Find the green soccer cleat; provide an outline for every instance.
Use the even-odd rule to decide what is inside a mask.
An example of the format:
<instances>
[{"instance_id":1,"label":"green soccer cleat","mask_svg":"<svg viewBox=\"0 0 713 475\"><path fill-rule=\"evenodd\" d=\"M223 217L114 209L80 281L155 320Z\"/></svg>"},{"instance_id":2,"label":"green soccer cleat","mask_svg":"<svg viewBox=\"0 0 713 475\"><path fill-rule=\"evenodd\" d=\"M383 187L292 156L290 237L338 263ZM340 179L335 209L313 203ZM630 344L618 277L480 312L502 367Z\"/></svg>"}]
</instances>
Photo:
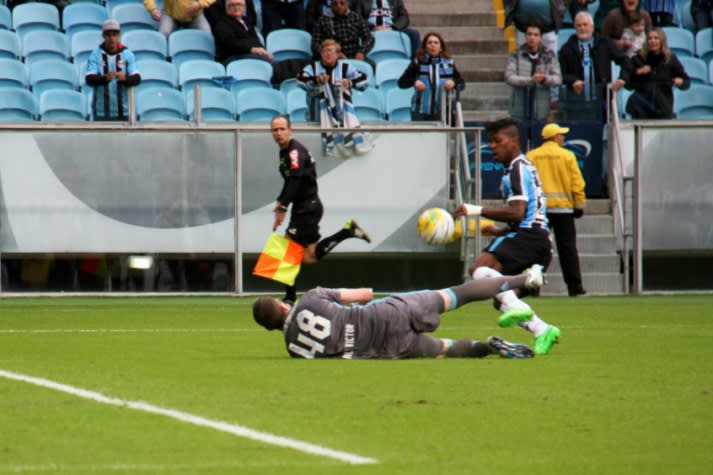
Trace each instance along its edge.
<instances>
[{"instance_id":1,"label":"green soccer cleat","mask_svg":"<svg viewBox=\"0 0 713 475\"><path fill-rule=\"evenodd\" d=\"M506 312L499 318L498 323L499 326L505 328L513 326L518 323L530 320L535 313L530 309L517 309L512 309Z\"/></svg>"},{"instance_id":2,"label":"green soccer cleat","mask_svg":"<svg viewBox=\"0 0 713 475\"><path fill-rule=\"evenodd\" d=\"M367 242L367 243L371 243L371 239L368 233L358 225L356 221L352 219L348 219L343 228L350 232L351 236L352 237L361 239Z\"/></svg>"},{"instance_id":3,"label":"green soccer cleat","mask_svg":"<svg viewBox=\"0 0 713 475\"><path fill-rule=\"evenodd\" d=\"M512 343L495 336L491 336L487 338L487 343L493 353L497 353L504 358L530 358L534 357L533 351L526 344Z\"/></svg>"},{"instance_id":4,"label":"green soccer cleat","mask_svg":"<svg viewBox=\"0 0 713 475\"><path fill-rule=\"evenodd\" d=\"M554 344L557 343L561 333L560 329L552 325L548 325L548 327L546 331L537 337L535 339L534 351L536 355L543 355L547 354L551 351Z\"/></svg>"}]
</instances>

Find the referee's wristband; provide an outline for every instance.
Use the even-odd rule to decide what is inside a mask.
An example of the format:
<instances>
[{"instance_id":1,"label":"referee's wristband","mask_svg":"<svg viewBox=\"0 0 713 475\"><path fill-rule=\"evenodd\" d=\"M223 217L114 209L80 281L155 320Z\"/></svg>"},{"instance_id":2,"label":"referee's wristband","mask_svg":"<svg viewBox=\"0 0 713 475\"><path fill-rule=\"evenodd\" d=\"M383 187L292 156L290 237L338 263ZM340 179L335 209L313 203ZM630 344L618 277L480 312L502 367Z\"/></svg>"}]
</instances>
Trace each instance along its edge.
<instances>
[{"instance_id":1,"label":"referee's wristband","mask_svg":"<svg viewBox=\"0 0 713 475\"><path fill-rule=\"evenodd\" d=\"M482 211L483 207L479 205L474 205L465 203L464 205L468 216L480 216Z\"/></svg>"},{"instance_id":2,"label":"referee's wristband","mask_svg":"<svg viewBox=\"0 0 713 475\"><path fill-rule=\"evenodd\" d=\"M288 208L284 206L277 206L275 210L280 212L285 213L288 211Z\"/></svg>"}]
</instances>

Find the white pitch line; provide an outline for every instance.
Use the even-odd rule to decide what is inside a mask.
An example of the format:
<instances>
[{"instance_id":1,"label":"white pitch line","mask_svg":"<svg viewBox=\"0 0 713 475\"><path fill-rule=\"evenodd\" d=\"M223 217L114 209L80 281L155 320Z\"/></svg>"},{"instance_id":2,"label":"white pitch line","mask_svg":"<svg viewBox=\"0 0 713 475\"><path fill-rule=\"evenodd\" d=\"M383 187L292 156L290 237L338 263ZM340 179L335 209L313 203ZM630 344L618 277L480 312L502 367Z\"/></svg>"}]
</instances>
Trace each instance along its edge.
<instances>
[{"instance_id":1,"label":"white pitch line","mask_svg":"<svg viewBox=\"0 0 713 475\"><path fill-rule=\"evenodd\" d=\"M127 408L164 416L195 425L209 428L273 445L290 448L299 451L310 454L334 459L352 464L371 464L378 463L378 460L332 449L326 447L251 429L240 425L215 420L169 408L164 408L140 401L129 401L107 396L100 393L40 378L0 369L0 377L23 382L50 389L109 405Z\"/></svg>"}]
</instances>

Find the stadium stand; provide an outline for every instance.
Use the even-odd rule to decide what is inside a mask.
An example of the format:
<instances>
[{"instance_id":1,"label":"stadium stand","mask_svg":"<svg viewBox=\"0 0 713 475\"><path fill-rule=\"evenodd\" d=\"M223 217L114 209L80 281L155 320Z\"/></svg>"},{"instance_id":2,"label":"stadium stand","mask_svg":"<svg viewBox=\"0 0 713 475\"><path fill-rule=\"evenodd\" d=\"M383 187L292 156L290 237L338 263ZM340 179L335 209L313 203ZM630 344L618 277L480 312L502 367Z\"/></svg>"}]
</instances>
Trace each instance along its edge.
<instances>
[{"instance_id":1,"label":"stadium stand","mask_svg":"<svg viewBox=\"0 0 713 475\"><path fill-rule=\"evenodd\" d=\"M357 116L361 122L369 121L372 122L384 121L384 112L383 95L377 90L372 88L368 88L363 91L353 90L352 93L352 101Z\"/></svg>"},{"instance_id":2,"label":"stadium stand","mask_svg":"<svg viewBox=\"0 0 713 475\"><path fill-rule=\"evenodd\" d=\"M71 59L76 65L80 66L88 60L88 58L92 52L98 45L102 43L102 31L81 31L73 35L70 44L71 45L70 52Z\"/></svg>"},{"instance_id":3,"label":"stadium stand","mask_svg":"<svg viewBox=\"0 0 713 475\"><path fill-rule=\"evenodd\" d=\"M394 88L398 88L398 81L399 79L410 64L410 60L406 59L387 59L378 63L376 70L376 86L381 90L384 95L390 90Z\"/></svg>"},{"instance_id":4,"label":"stadium stand","mask_svg":"<svg viewBox=\"0 0 713 475\"><path fill-rule=\"evenodd\" d=\"M703 60L697 57L689 57L686 56L678 58L693 83L708 84L708 66Z\"/></svg>"},{"instance_id":5,"label":"stadium stand","mask_svg":"<svg viewBox=\"0 0 713 475\"><path fill-rule=\"evenodd\" d=\"M0 122L13 122L30 121L34 120L37 108L34 96L29 91L13 88L0 89Z\"/></svg>"},{"instance_id":6,"label":"stadium stand","mask_svg":"<svg viewBox=\"0 0 713 475\"><path fill-rule=\"evenodd\" d=\"M60 30L60 19L58 11L54 5L42 3L25 3L17 6L12 10L13 28L21 41L25 34L31 31L43 30L56 31Z\"/></svg>"},{"instance_id":7,"label":"stadium stand","mask_svg":"<svg viewBox=\"0 0 713 475\"><path fill-rule=\"evenodd\" d=\"M101 31L103 21L108 18L107 10L104 6L91 3L78 3L71 4L64 8L62 15L62 28L70 42L74 34L83 31Z\"/></svg>"},{"instance_id":8,"label":"stadium stand","mask_svg":"<svg viewBox=\"0 0 713 475\"><path fill-rule=\"evenodd\" d=\"M266 48L268 52L272 54L275 62L281 61L287 59L301 59L308 60L312 58L311 45L311 35L307 32L303 30L288 28L274 30L268 34L266 40Z\"/></svg>"},{"instance_id":9,"label":"stadium stand","mask_svg":"<svg viewBox=\"0 0 713 475\"><path fill-rule=\"evenodd\" d=\"M136 29L128 32L122 35L122 43L126 45L134 54L137 60L156 59L166 61L168 56L168 44L165 36L157 31L144 29Z\"/></svg>"},{"instance_id":10,"label":"stadium stand","mask_svg":"<svg viewBox=\"0 0 713 475\"><path fill-rule=\"evenodd\" d=\"M411 56L411 49L409 37L405 33L393 30L383 30L374 32L375 41L372 50L368 52L367 56L377 64L377 72L378 70L378 64L382 61L388 59L403 59L410 60Z\"/></svg>"},{"instance_id":11,"label":"stadium stand","mask_svg":"<svg viewBox=\"0 0 713 475\"><path fill-rule=\"evenodd\" d=\"M713 86L709 85L694 84L687 90L674 89L674 112L679 119L713 119Z\"/></svg>"},{"instance_id":12,"label":"stadium stand","mask_svg":"<svg viewBox=\"0 0 713 475\"><path fill-rule=\"evenodd\" d=\"M153 30L158 30L158 21L153 19L142 3L125 3L113 7L111 11L111 16L119 22L121 27L122 35L127 32L146 29Z\"/></svg>"},{"instance_id":13,"label":"stadium stand","mask_svg":"<svg viewBox=\"0 0 713 475\"><path fill-rule=\"evenodd\" d=\"M175 89L169 88L153 87L155 88L145 89L138 92L136 102L137 116L137 120L144 122L161 122L165 121L174 122L180 122L185 121L186 113L185 101L182 93Z\"/></svg>"},{"instance_id":14,"label":"stadium stand","mask_svg":"<svg viewBox=\"0 0 713 475\"><path fill-rule=\"evenodd\" d=\"M29 86L26 67L23 63L16 59L6 58L0 58L0 89L13 88L18 88L25 89Z\"/></svg>"},{"instance_id":15,"label":"stadium stand","mask_svg":"<svg viewBox=\"0 0 713 475\"><path fill-rule=\"evenodd\" d=\"M258 88L249 88L241 91L237 94L237 106L238 120L244 121L269 122L276 114L286 114L286 109L285 100L281 92L274 89Z\"/></svg>"},{"instance_id":16,"label":"stadium stand","mask_svg":"<svg viewBox=\"0 0 713 475\"><path fill-rule=\"evenodd\" d=\"M86 98L81 92L69 90L60 90L58 91L46 91L41 94L39 101L39 120L44 121L86 121L88 116Z\"/></svg>"},{"instance_id":17,"label":"stadium stand","mask_svg":"<svg viewBox=\"0 0 713 475\"><path fill-rule=\"evenodd\" d=\"M575 32L575 28L561 28L558 33L557 38L557 53L559 50Z\"/></svg>"},{"instance_id":18,"label":"stadium stand","mask_svg":"<svg viewBox=\"0 0 713 475\"><path fill-rule=\"evenodd\" d=\"M279 88L285 97L294 89L301 89L298 82L296 78L291 78L285 80L281 82Z\"/></svg>"},{"instance_id":19,"label":"stadium stand","mask_svg":"<svg viewBox=\"0 0 713 475\"><path fill-rule=\"evenodd\" d=\"M14 32L6 30L0 30L0 58L4 58L19 59L20 55L20 49L19 40L17 36Z\"/></svg>"},{"instance_id":20,"label":"stadium stand","mask_svg":"<svg viewBox=\"0 0 713 475\"><path fill-rule=\"evenodd\" d=\"M0 5L0 29L11 30L12 28L12 16L10 10L4 5Z\"/></svg>"},{"instance_id":21,"label":"stadium stand","mask_svg":"<svg viewBox=\"0 0 713 475\"><path fill-rule=\"evenodd\" d=\"M211 78L222 77L226 75L226 70L222 63L214 61L198 59L186 61L181 64L178 69L178 81L180 86L187 98L188 93L191 92L196 85L200 85L202 89L215 88L222 88L220 84Z\"/></svg>"},{"instance_id":22,"label":"stadium stand","mask_svg":"<svg viewBox=\"0 0 713 475\"><path fill-rule=\"evenodd\" d=\"M289 90L285 96L286 104L286 111L292 122L304 122L308 121L308 116L307 95L306 91L300 88Z\"/></svg>"},{"instance_id":23,"label":"stadium stand","mask_svg":"<svg viewBox=\"0 0 713 475\"><path fill-rule=\"evenodd\" d=\"M228 91L222 88L203 88L200 95L201 105L201 121L206 122L231 122L236 120L237 113L234 96ZM189 120L194 120L195 116L195 107L193 91L189 91L186 102L186 106Z\"/></svg>"},{"instance_id":24,"label":"stadium stand","mask_svg":"<svg viewBox=\"0 0 713 475\"><path fill-rule=\"evenodd\" d=\"M668 41L669 48L679 57L690 56L695 56L695 37L691 32L683 28L675 27L664 27L662 28L665 33Z\"/></svg>"},{"instance_id":25,"label":"stadium stand","mask_svg":"<svg viewBox=\"0 0 713 475\"><path fill-rule=\"evenodd\" d=\"M368 62L360 60L354 59L347 59L340 59L339 62L342 63L346 63L350 65L359 71L367 75L369 87L376 87L376 82L374 70L372 66Z\"/></svg>"},{"instance_id":26,"label":"stadium stand","mask_svg":"<svg viewBox=\"0 0 713 475\"><path fill-rule=\"evenodd\" d=\"M190 60L200 59L213 61L215 57L215 44L212 34L201 30L193 29L184 29L175 31L169 36L168 43L168 51L172 62L179 66L182 62Z\"/></svg>"},{"instance_id":27,"label":"stadium stand","mask_svg":"<svg viewBox=\"0 0 713 475\"><path fill-rule=\"evenodd\" d=\"M41 60L31 64L29 68L29 83L37 100L45 90L60 89L79 90L78 72L75 65L65 61L57 60Z\"/></svg>"},{"instance_id":28,"label":"stadium stand","mask_svg":"<svg viewBox=\"0 0 713 475\"><path fill-rule=\"evenodd\" d=\"M137 67L140 73L142 79L137 87L137 91L157 87L173 88L178 89L178 70L174 64L166 61L154 59L137 60Z\"/></svg>"},{"instance_id":29,"label":"stadium stand","mask_svg":"<svg viewBox=\"0 0 713 475\"><path fill-rule=\"evenodd\" d=\"M56 31L40 31L29 31L23 39L22 46L22 56L25 63L30 65L38 61L54 59L65 61L69 61L70 52L67 37L63 33Z\"/></svg>"},{"instance_id":30,"label":"stadium stand","mask_svg":"<svg viewBox=\"0 0 713 475\"><path fill-rule=\"evenodd\" d=\"M385 97L385 112L389 121L396 122L410 122L412 119L411 113L414 90L413 88L405 89L396 88L389 91L388 92Z\"/></svg>"},{"instance_id":31,"label":"stadium stand","mask_svg":"<svg viewBox=\"0 0 713 475\"><path fill-rule=\"evenodd\" d=\"M267 62L262 60L250 58L233 61L227 65L226 70L227 75L232 77L237 80L231 86L231 90L236 96L241 91L248 88L272 87L271 80L273 72L272 66Z\"/></svg>"},{"instance_id":32,"label":"stadium stand","mask_svg":"<svg viewBox=\"0 0 713 475\"><path fill-rule=\"evenodd\" d=\"M705 63L709 63L713 58L713 27L709 27L696 32L695 41L696 56L702 59Z\"/></svg>"}]
</instances>

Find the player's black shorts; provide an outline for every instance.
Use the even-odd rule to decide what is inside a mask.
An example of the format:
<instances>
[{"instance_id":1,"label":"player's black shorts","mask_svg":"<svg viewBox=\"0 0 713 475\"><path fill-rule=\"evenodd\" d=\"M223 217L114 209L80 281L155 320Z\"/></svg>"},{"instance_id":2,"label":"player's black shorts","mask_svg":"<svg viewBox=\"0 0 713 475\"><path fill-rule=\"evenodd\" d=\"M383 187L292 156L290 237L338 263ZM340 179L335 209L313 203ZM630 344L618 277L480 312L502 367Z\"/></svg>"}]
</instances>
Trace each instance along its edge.
<instances>
[{"instance_id":1,"label":"player's black shorts","mask_svg":"<svg viewBox=\"0 0 713 475\"><path fill-rule=\"evenodd\" d=\"M484 251L494 254L502 266L502 274L507 275L516 275L535 264L541 264L546 270L552 258L552 246L550 232L539 229L518 229L503 235L499 236L489 243Z\"/></svg>"},{"instance_id":2,"label":"player's black shorts","mask_svg":"<svg viewBox=\"0 0 713 475\"><path fill-rule=\"evenodd\" d=\"M293 204L290 220L286 234L289 238L305 247L313 243L318 242L320 238L319 227L319 223L323 215L323 206L319 198L297 204Z\"/></svg>"}]
</instances>

